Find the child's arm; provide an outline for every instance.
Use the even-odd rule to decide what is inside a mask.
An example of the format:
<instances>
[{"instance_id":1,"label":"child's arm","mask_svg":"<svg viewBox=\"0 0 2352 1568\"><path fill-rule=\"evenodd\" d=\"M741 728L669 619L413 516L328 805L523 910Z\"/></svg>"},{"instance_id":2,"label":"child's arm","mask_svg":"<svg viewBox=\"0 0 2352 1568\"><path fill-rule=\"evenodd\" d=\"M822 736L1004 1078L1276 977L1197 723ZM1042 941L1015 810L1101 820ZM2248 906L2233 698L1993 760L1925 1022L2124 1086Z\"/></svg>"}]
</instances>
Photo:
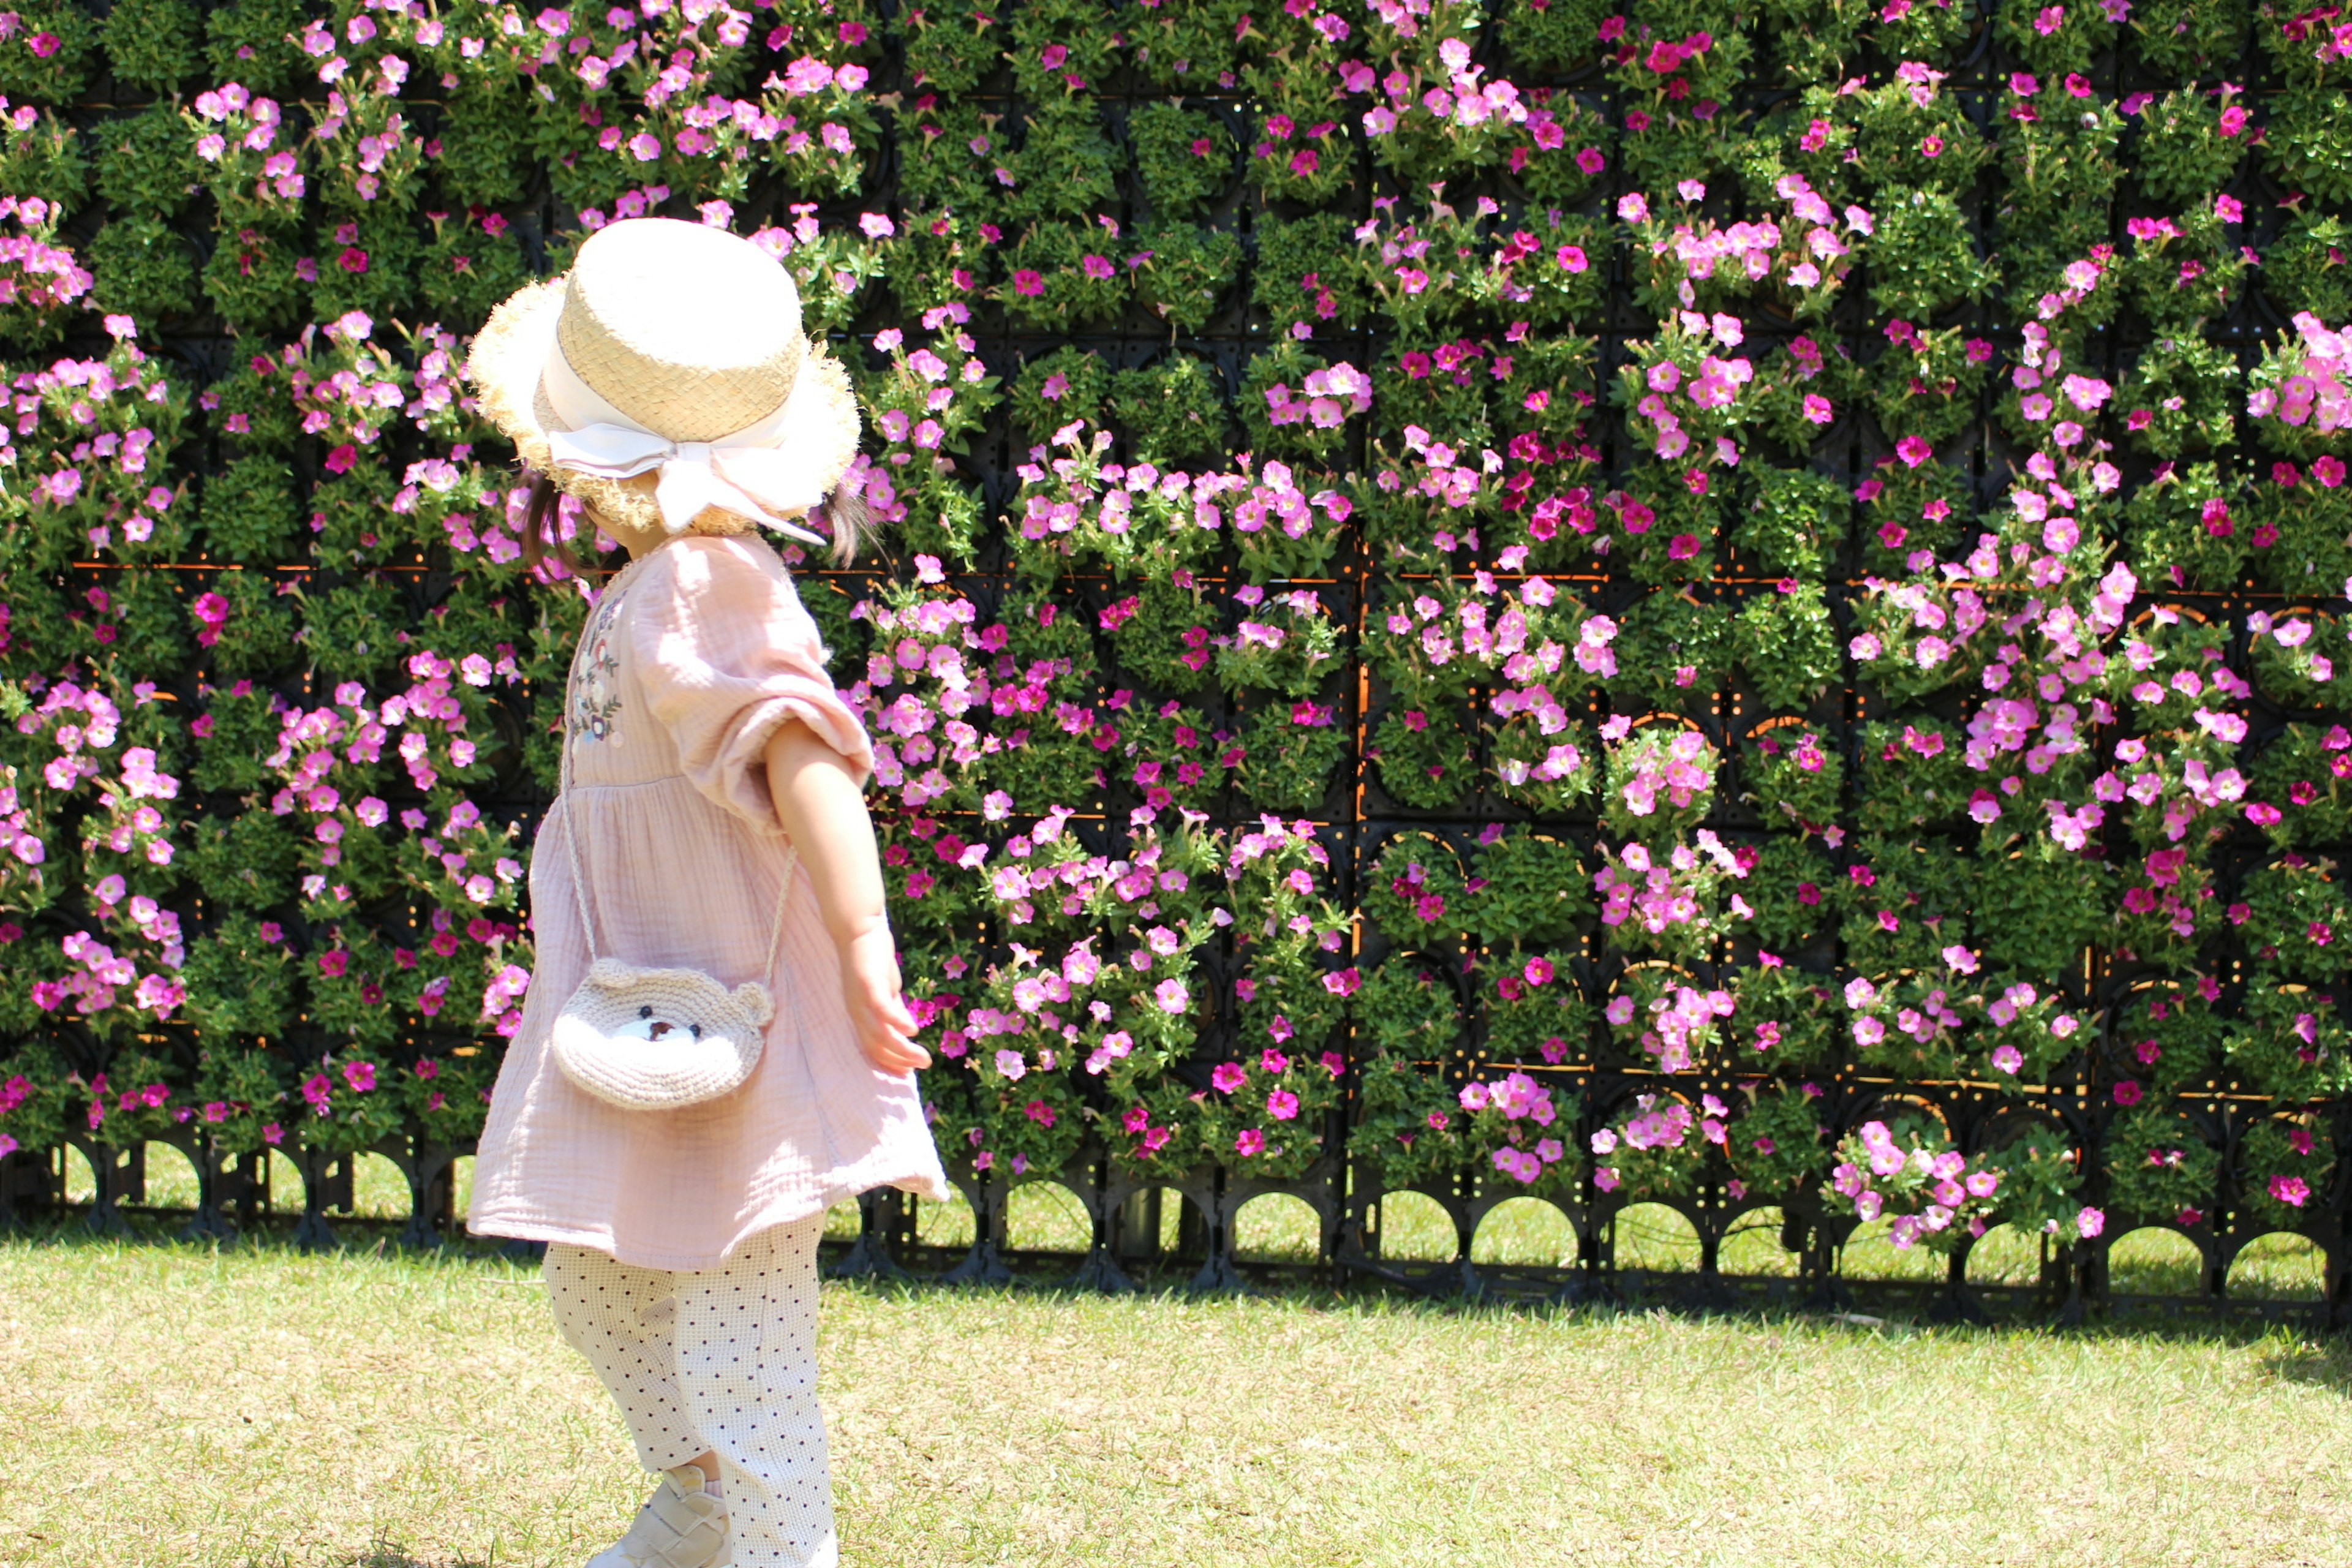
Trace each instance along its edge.
<instances>
[{"instance_id":1,"label":"child's arm","mask_svg":"<svg viewBox=\"0 0 2352 1568\"><path fill-rule=\"evenodd\" d=\"M769 790L779 819L792 841L837 950L844 998L860 1048L876 1068L900 1074L930 1065L928 1052L912 1038L918 1027L902 997L900 975L885 906L884 888L872 824L850 764L797 717L777 729L764 752Z\"/></svg>"}]
</instances>

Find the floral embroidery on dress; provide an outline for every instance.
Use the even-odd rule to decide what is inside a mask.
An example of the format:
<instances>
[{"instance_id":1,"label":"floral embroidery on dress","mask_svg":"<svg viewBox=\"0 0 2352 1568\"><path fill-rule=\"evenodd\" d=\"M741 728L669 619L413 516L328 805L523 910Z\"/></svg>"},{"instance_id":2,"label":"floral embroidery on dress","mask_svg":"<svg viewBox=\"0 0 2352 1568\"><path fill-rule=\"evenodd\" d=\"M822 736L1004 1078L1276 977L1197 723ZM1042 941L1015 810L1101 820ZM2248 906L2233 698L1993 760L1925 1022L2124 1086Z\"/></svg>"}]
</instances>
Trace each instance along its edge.
<instances>
[{"instance_id":1,"label":"floral embroidery on dress","mask_svg":"<svg viewBox=\"0 0 2352 1568\"><path fill-rule=\"evenodd\" d=\"M572 704L573 739L607 740L614 728L614 716L621 707L618 688L619 663L613 650L614 624L624 595L609 592L598 605L583 637Z\"/></svg>"}]
</instances>

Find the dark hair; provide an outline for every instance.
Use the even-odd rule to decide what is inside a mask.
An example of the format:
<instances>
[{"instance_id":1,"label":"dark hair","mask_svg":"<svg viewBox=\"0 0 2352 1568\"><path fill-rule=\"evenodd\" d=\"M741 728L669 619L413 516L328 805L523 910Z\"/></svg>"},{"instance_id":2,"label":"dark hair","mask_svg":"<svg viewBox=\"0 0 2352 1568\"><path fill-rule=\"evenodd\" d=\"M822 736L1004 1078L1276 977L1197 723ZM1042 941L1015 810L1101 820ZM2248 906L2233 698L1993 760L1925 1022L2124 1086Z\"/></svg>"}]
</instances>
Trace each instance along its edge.
<instances>
[{"instance_id":1,"label":"dark hair","mask_svg":"<svg viewBox=\"0 0 2352 1568\"><path fill-rule=\"evenodd\" d=\"M552 529L559 516L561 491L545 474L531 474L530 489L520 538L521 558L526 569L535 574L543 562L551 559L567 573L586 580L608 574L609 569L577 553L571 543L557 537Z\"/></svg>"}]
</instances>

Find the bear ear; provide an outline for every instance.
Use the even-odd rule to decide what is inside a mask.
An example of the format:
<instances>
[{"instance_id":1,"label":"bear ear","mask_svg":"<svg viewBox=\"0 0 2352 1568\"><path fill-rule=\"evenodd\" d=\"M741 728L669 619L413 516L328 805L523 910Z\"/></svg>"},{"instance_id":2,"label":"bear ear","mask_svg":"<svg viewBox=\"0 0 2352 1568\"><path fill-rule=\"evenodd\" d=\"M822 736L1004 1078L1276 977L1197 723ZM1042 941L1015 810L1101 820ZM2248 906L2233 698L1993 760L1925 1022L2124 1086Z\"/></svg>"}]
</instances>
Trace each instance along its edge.
<instances>
[{"instance_id":1,"label":"bear ear","mask_svg":"<svg viewBox=\"0 0 2352 1568\"><path fill-rule=\"evenodd\" d=\"M730 998L733 1005L743 1011L757 1026L764 1027L775 1015L773 1002L767 988L753 981L737 987Z\"/></svg>"},{"instance_id":2,"label":"bear ear","mask_svg":"<svg viewBox=\"0 0 2352 1568\"><path fill-rule=\"evenodd\" d=\"M609 957L597 960L583 977L584 983L603 991L616 991L629 984L635 968L623 961Z\"/></svg>"}]
</instances>

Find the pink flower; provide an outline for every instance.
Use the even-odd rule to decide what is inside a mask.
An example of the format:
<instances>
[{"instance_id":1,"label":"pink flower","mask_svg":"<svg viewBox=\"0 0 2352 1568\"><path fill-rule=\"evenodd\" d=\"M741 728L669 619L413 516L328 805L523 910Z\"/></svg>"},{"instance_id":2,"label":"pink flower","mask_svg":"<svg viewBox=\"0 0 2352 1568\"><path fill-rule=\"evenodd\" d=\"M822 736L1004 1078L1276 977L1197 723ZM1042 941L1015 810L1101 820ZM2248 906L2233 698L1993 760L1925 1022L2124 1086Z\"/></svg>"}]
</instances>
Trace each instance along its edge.
<instances>
[{"instance_id":1,"label":"pink flower","mask_svg":"<svg viewBox=\"0 0 2352 1568\"><path fill-rule=\"evenodd\" d=\"M1043 275L1034 269L1023 268L1015 271L1013 276L1013 282L1016 292L1025 296L1034 297L1043 294Z\"/></svg>"},{"instance_id":2,"label":"pink flower","mask_svg":"<svg viewBox=\"0 0 2352 1568\"><path fill-rule=\"evenodd\" d=\"M2303 1178L2275 1173L2269 1178L2268 1194L2275 1202L2300 1208L2306 1203L2310 1195L2310 1187Z\"/></svg>"},{"instance_id":3,"label":"pink flower","mask_svg":"<svg viewBox=\"0 0 2352 1568\"><path fill-rule=\"evenodd\" d=\"M370 1092L376 1085L376 1069L373 1064L362 1061L346 1063L341 1070L346 1081L355 1092Z\"/></svg>"},{"instance_id":4,"label":"pink flower","mask_svg":"<svg viewBox=\"0 0 2352 1568\"><path fill-rule=\"evenodd\" d=\"M1916 435L1904 437L1896 445L1896 454L1908 468L1916 468L1933 456L1932 445Z\"/></svg>"},{"instance_id":5,"label":"pink flower","mask_svg":"<svg viewBox=\"0 0 2352 1568\"><path fill-rule=\"evenodd\" d=\"M1263 1152L1265 1147L1265 1138L1262 1131L1254 1128L1243 1131L1235 1139L1236 1152L1245 1157L1254 1156Z\"/></svg>"},{"instance_id":6,"label":"pink flower","mask_svg":"<svg viewBox=\"0 0 2352 1568\"><path fill-rule=\"evenodd\" d=\"M1239 1089L1246 1081L1246 1069L1238 1063L1230 1061L1216 1065L1212 1070L1211 1079L1213 1087L1220 1092L1230 1093Z\"/></svg>"},{"instance_id":7,"label":"pink flower","mask_svg":"<svg viewBox=\"0 0 2352 1568\"><path fill-rule=\"evenodd\" d=\"M1276 1089L1269 1094L1266 1103L1266 1112L1273 1120L1285 1121L1295 1119L1298 1113L1299 1102L1297 1094L1284 1089Z\"/></svg>"}]
</instances>

